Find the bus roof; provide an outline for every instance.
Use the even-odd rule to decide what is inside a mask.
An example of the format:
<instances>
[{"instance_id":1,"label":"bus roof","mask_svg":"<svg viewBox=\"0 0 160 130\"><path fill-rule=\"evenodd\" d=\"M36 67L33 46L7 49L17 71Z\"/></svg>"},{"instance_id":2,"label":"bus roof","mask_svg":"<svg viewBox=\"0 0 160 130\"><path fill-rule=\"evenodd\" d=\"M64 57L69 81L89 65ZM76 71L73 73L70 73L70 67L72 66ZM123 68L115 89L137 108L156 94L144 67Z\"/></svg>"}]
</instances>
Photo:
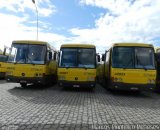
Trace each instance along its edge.
<instances>
[{"instance_id":1,"label":"bus roof","mask_svg":"<svg viewBox=\"0 0 160 130\"><path fill-rule=\"evenodd\" d=\"M96 48L96 46L92 44L63 44L62 43L61 48L66 47L77 48L75 47L84 48Z\"/></svg>"},{"instance_id":2,"label":"bus roof","mask_svg":"<svg viewBox=\"0 0 160 130\"><path fill-rule=\"evenodd\" d=\"M57 51L57 49L49 44L48 42L36 40L16 40L11 43L27 44L36 44L47 45L47 46L55 51Z\"/></svg>"},{"instance_id":3,"label":"bus roof","mask_svg":"<svg viewBox=\"0 0 160 130\"><path fill-rule=\"evenodd\" d=\"M48 43L44 41L32 40L16 40L11 43L14 43L27 44L48 44Z\"/></svg>"},{"instance_id":4,"label":"bus roof","mask_svg":"<svg viewBox=\"0 0 160 130\"><path fill-rule=\"evenodd\" d=\"M113 46L131 46L135 47L133 46L144 47L153 47L153 45L152 44L140 43L114 43Z\"/></svg>"}]
</instances>

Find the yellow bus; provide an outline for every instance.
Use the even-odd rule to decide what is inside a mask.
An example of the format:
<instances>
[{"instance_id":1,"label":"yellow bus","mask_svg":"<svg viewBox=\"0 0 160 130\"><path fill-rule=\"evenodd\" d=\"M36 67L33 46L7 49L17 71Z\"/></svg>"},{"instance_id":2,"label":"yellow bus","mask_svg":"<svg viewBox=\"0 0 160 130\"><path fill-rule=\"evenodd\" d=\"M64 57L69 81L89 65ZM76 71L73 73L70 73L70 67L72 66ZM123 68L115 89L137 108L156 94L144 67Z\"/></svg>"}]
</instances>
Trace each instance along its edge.
<instances>
[{"instance_id":1,"label":"yellow bus","mask_svg":"<svg viewBox=\"0 0 160 130\"><path fill-rule=\"evenodd\" d=\"M8 57L8 55L1 52L0 53L0 78L5 78L6 70L6 66L7 62L6 64Z\"/></svg>"},{"instance_id":2,"label":"yellow bus","mask_svg":"<svg viewBox=\"0 0 160 130\"><path fill-rule=\"evenodd\" d=\"M106 51L102 58L104 62L104 76L103 81L107 83L108 83L107 88L110 89L135 90L139 90L137 91L144 90L150 90L155 88L156 84L156 68L155 61L154 48L151 44L137 43L116 43L107 51Z\"/></svg>"},{"instance_id":3,"label":"yellow bus","mask_svg":"<svg viewBox=\"0 0 160 130\"><path fill-rule=\"evenodd\" d=\"M61 45L59 58L58 69L58 82L59 86L66 87L88 87L92 89L95 87L96 83L96 49L95 45L89 44L65 44Z\"/></svg>"},{"instance_id":4,"label":"yellow bus","mask_svg":"<svg viewBox=\"0 0 160 130\"><path fill-rule=\"evenodd\" d=\"M48 43L43 41L25 40L17 40L12 42L11 51L8 60L7 71L6 76L6 80L9 82L13 82L20 83L22 87L26 87L28 83L29 84L44 84L42 85L53 83L51 82L56 82L57 78L57 56L58 58L57 50Z\"/></svg>"}]
</instances>

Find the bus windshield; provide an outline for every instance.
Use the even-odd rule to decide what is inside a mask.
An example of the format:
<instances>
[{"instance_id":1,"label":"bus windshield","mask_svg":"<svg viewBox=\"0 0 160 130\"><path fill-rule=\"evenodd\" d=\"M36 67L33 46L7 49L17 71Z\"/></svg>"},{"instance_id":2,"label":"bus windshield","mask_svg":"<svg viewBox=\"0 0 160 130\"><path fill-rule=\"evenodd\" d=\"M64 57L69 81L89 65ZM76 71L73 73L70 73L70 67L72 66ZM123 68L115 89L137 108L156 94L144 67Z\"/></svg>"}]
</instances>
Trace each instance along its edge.
<instances>
[{"instance_id":1,"label":"bus windshield","mask_svg":"<svg viewBox=\"0 0 160 130\"><path fill-rule=\"evenodd\" d=\"M8 58L9 57L5 55L1 55L0 53L0 62L6 62Z\"/></svg>"},{"instance_id":2,"label":"bus windshield","mask_svg":"<svg viewBox=\"0 0 160 130\"><path fill-rule=\"evenodd\" d=\"M112 67L115 68L124 68L124 69L128 68L135 69L133 68L140 69L155 69L155 67L154 52L153 48L137 47L115 47L113 48L112 57Z\"/></svg>"},{"instance_id":3,"label":"bus windshield","mask_svg":"<svg viewBox=\"0 0 160 130\"><path fill-rule=\"evenodd\" d=\"M95 68L96 64L95 51L95 49L78 48L77 48L62 48L60 54L59 68L60 67L73 67L78 68L76 67L81 68Z\"/></svg>"},{"instance_id":4,"label":"bus windshield","mask_svg":"<svg viewBox=\"0 0 160 130\"><path fill-rule=\"evenodd\" d=\"M45 63L46 47L47 46L41 45L25 44L13 44L11 49L11 53L8 59L8 62L19 63L26 64L24 63L29 64L43 64Z\"/></svg>"}]
</instances>

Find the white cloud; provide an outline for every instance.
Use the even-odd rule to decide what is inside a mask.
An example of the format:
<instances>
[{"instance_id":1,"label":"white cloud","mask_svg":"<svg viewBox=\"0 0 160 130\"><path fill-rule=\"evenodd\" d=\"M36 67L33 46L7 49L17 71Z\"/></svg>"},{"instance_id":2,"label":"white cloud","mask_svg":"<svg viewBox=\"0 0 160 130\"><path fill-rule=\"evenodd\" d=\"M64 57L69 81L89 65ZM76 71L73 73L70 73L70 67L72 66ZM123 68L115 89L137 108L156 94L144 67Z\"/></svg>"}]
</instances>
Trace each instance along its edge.
<instances>
[{"instance_id":1,"label":"white cloud","mask_svg":"<svg viewBox=\"0 0 160 130\"><path fill-rule=\"evenodd\" d=\"M27 12L28 10L29 9L33 11L33 13L36 13L35 9L35 5L32 2L32 0L4 0L0 2L0 8L2 11L5 10L12 12L9 14L4 13L0 12L0 19L1 17L0 24L0 33L1 35L0 44L1 42L0 47L2 50L4 47L4 45L10 47L11 44L13 40L36 40L37 29L36 26L37 21L31 21L30 19L33 14L29 14L31 13ZM59 47L58 44L68 38L65 37L65 36L52 33L46 33L46 29L49 30L51 25L49 24L51 23L46 23L39 20L39 25L40 25L38 29L39 31L39 36L38 40L40 40L50 42L55 44ZM39 16L41 17L45 17L49 16L55 12L55 7L51 2L50 0L35 0L38 8ZM24 16L19 16L19 14L23 15Z\"/></svg>"},{"instance_id":2,"label":"white cloud","mask_svg":"<svg viewBox=\"0 0 160 130\"><path fill-rule=\"evenodd\" d=\"M27 20L27 19L25 16L24 18L12 15L8 15L0 13L0 19L1 17L0 26L0 32L1 36L0 41L0 48L3 49L4 45L8 46L8 48L11 44L13 40L36 40L36 29L38 28L29 26L23 24L23 22ZM39 40L47 41L52 43L59 43L63 41L65 41L66 37L52 33L45 33L42 28L39 28ZM59 44L55 45L57 46ZM54 44L53 45L54 47Z\"/></svg>"},{"instance_id":3,"label":"white cloud","mask_svg":"<svg viewBox=\"0 0 160 130\"><path fill-rule=\"evenodd\" d=\"M109 46L114 42L154 42L157 37L160 37L160 14L159 16L160 8L160 0L138 0L133 3L127 0L81 0L81 4L88 6L93 6L101 8L106 9L106 13L103 13L103 15L100 15L100 18L95 20L95 28L90 29L86 29L74 28L69 30L72 34L76 36L72 37L66 37L62 35L59 35L51 33L45 33L44 30L46 28L49 30L51 26L49 23L43 23L39 20L39 24L41 24L41 28L39 28L39 40L49 41L54 45L59 48L62 43L92 43L96 45L99 52L103 52ZM29 17L26 12L27 8L31 10L35 13L35 7L31 0L4 0L0 2L0 9L6 9L13 12L18 13L20 12L24 14L25 17L20 17L13 15L8 15L1 13L0 14L1 19L0 24L0 32L1 36L0 43L0 47L3 47L4 44L10 46L11 42L18 39L35 40L36 38L36 27L28 26L23 23L27 22L32 24L35 21L28 21ZM49 16L55 12L55 6L51 4L51 0L36 0L38 6L39 14L44 17Z\"/></svg>"},{"instance_id":4,"label":"white cloud","mask_svg":"<svg viewBox=\"0 0 160 130\"><path fill-rule=\"evenodd\" d=\"M81 0L80 4L84 4L88 6L93 6L102 8L106 9L106 14L101 16L100 18L95 21L95 28L89 29L84 29L74 28L70 30L72 34L76 35L76 39L80 41L92 42L96 44L100 48L105 45L106 47L110 45L111 43L116 42L148 42L146 43L152 42L154 38L160 37L160 14L159 16L160 8L160 1L158 0L139 0L132 3L130 1L126 0Z\"/></svg>"},{"instance_id":5,"label":"white cloud","mask_svg":"<svg viewBox=\"0 0 160 130\"><path fill-rule=\"evenodd\" d=\"M107 9L113 13L118 14L120 14L127 11L128 9L129 11L130 2L125 0L81 0L80 3L83 4L94 6L96 6L102 8Z\"/></svg>"},{"instance_id":6,"label":"white cloud","mask_svg":"<svg viewBox=\"0 0 160 130\"><path fill-rule=\"evenodd\" d=\"M21 13L19 12L25 13L26 9L30 9L34 12L36 13L35 10L35 6L32 2L32 0L1 0L0 5L0 9L6 9L10 11L12 11L16 13ZM40 16L45 17L50 15L54 13L55 11L56 13L56 9L54 5L52 5L50 0L35 0L38 10Z\"/></svg>"}]
</instances>

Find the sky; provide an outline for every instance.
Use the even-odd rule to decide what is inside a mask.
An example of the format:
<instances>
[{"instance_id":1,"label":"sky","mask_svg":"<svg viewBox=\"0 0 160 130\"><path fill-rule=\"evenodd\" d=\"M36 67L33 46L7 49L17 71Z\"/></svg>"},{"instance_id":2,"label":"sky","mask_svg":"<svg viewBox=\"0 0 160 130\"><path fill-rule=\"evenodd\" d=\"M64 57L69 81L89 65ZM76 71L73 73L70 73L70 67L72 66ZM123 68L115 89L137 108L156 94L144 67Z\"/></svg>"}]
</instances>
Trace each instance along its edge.
<instances>
[{"instance_id":1,"label":"sky","mask_svg":"<svg viewBox=\"0 0 160 130\"><path fill-rule=\"evenodd\" d=\"M160 0L35 0L35 4L30 0L0 0L0 48L3 49L4 45L10 47L13 40L37 40L37 17L36 6L38 11L38 40L47 41L53 46L59 49L61 44L68 43L88 43L96 45L97 49L97 52L102 53L110 47L112 43L123 42L130 42L147 43L152 44L155 46L160 46Z\"/></svg>"}]
</instances>

